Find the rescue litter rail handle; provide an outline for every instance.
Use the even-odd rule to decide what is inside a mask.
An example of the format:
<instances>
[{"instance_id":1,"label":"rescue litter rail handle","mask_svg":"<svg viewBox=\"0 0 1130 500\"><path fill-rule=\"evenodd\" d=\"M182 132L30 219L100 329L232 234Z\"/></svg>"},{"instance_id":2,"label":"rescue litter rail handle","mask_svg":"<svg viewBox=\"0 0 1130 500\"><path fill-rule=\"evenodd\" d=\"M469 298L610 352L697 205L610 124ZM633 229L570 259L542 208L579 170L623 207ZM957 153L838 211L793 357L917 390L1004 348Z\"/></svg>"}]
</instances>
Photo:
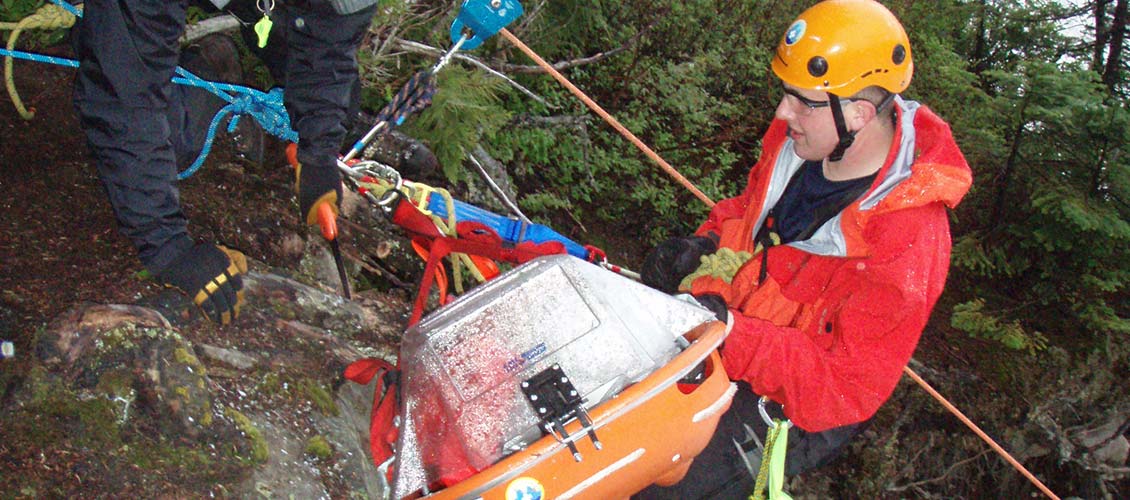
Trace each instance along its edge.
<instances>
[{"instance_id":1,"label":"rescue litter rail handle","mask_svg":"<svg viewBox=\"0 0 1130 500\"><path fill-rule=\"evenodd\" d=\"M499 33L517 47L575 95L591 109L625 137L673 178L689 190L709 207L716 205L712 200L619 122L585 94L554 68L506 29L502 28Z\"/></svg>"},{"instance_id":2,"label":"rescue litter rail handle","mask_svg":"<svg viewBox=\"0 0 1130 500\"><path fill-rule=\"evenodd\" d=\"M689 190L709 207L716 205L713 201L645 144L575 86L542 58L503 27L500 33L586 104L591 109L599 115L661 167L672 177ZM903 371L968 427L1048 497L1055 500L1061 499L943 396L931 386L907 365Z\"/></svg>"}]
</instances>

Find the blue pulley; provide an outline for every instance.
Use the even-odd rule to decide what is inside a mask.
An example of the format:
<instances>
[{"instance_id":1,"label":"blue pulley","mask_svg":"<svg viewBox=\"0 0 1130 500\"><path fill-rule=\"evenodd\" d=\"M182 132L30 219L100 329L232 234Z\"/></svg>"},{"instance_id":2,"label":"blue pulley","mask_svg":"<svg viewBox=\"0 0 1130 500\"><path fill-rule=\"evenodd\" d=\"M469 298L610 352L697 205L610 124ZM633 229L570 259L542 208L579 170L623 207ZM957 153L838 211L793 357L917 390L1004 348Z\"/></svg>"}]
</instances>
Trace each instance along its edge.
<instances>
[{"instance_id":1,"label":"blue pulley","mask_svg":"<svg viewBox=\"0 0 1130 500\"><path fill-rule=\"evenodd\" d=\"M457 43L463 36L464 27L471 31L471 36L462 44L461 48L468 50L476 48L484 41L497 33L523 14L522 4L515 0L464 0L459 12L452 24L450 34L453 43Z\"/></svg>"}]
</instances>

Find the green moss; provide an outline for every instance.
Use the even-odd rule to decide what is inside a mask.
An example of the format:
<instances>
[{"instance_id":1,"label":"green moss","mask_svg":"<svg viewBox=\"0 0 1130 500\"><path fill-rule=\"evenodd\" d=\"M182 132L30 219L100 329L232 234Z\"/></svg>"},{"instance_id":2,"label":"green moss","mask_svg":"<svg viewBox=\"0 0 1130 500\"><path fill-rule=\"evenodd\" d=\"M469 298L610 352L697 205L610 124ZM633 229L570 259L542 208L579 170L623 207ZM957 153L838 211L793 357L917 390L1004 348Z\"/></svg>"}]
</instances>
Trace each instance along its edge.
<instances>
[{"instance_id":1,"label":"green moss","mask_svg":"<svg viewBox=\"0 0 1130 500\"><path fill-rule=\"evenodd\" d=\"M19 447L55 448L64 443L71 443L76 446L97 449L116 448L121 442L118 416L115 412L116 404L105 397L82 397L67 387L64 381L51 375L41 367L37 366L29 371L25 384L29 398L14 412L0 415L6 435L17 440L8 444Z\"/></svg>"},{"instance_id":2,"label":"green moss","mask_svg":"<svg viewBox=\"0 0 1130 500\"><path fill-rule=\"evenodd\" d=\"M183 339L176 331L160 328L140 327L132 323L127 323L100 334L94 342L96 350L101 353L122 349L128 350L136 348L138 340L149 339L170 339L178 341Z\"/></svg>"},{"instance_id":3,"label":"green moss","mask_svg":"<svg viewBox=\"0 0 1130 500\"><path fill-rule=\"evenodd\" d=\"M250 459L255 463L265 463L269 456L269 448L266 441L259 430L254 425L249 418L237 410L230 408L225 408L225 415L234 422L237 427L246 435L251 442L252 448Z\"/></svg>"},{"instance_id":4,"label":"green moss","mask_svg":"<svg viewBox=\"0 0 1130 500\"><path fill-rule=\"evenodd\" d=\"M203 375L207 372L205 368L198 358L185 347L179 347L174 350L174 358L176 362L188 366L198 373Z\"/></svg>"},{"instance_id":5,"label":"green moss","mask_svg":"<svg viewBox=\"0 0 1130 500\"><path fill-rule=\"evenodd\" d=\"M255 390L261 394L272 395L282 393L284 389L283 382L280 376L274 372L269 372L264 375L262 380L256 386Z\"/></svg>"},{"instance_id":6,"label":"green moss","mask_svg":"<svg viewBox=\"0 0 1130 500\"><path fill-rule=\"evenodd\" d=\"M120 368L105 372L99 376L95 389L111 398L115 396L125 397L133 393L134 376L130 370L124 368Z\"/></svg>"},{"instance_id":7,"label":"green moss","mask_svg":"<svg viewBox=\"0 0 1130 500\"><path fill-rule=\"evenodd\" d=\"M310 438L307 443L305 453L316 458L324 460L331 458L333 454L333 449L329 442L322 436L318 435Z\"/></svg>"},{"instance_id":8,"label":"green moss","mask_svg":"<svg viewBox=\"0 0 1130 500\"><path fill-rule=\"evenodd\" d=\"M129 420L131 407L137 396L137 391L133 388L135 380L133 375L128 369L120 368L102 374L99 378L94 391L111 401L118 425L124 424Z\"/></svg>"},{"instance_id":9,"label":"green moss","mask_svg":"<svg viewBox=\"0 0 1130 500\"><path fill-rule=\"evenodd\" d=\"M96 398L84 401L65 401L64 405L73 404L73 410L77 411L81 425L78 429L74 429L76 443L94 449L115 448L121 444L118 414L114 411L118 408L115 403L103 398ZM70 408L66 411L70 413Z\"/></svg>"},{"instance_id":10,"label":"green moss","mask_svg":"<svg viewBox=\"0 0 1130 500\"><path fill-rule=\"evenodd\" d=\"M163 441L147 443L143 446L123 447L120 451L126 455L126 459L132 464L142 468L159 472L172 469L173 470L204 471L208 470L214 465L211 457L204 451L195 447L185 446L176 446Z\"/></svg>"},{"instance_id":11,"label":"green moss","mask_svg":"<svg viewBox=\"0 0 1130 500\"><path fill-rule=\"evenodd\" d=\"M269 306L273 313L280 318L287 320L293 320L297 318L293 303L289 301L276 299L269 299Z\"/></svg>"},{"instance_id":12,"label":"green moss","mask_svg":"<svg viewBox=\"0 0 1130 500\"><path fill-rule=\"evenodd\" d=\"M304 380L299 383L299 388L309 401L325 415L334 416L340 415L340 411L336 404L332 395L321 385L313 381L308 380Z\"/></svg>"}]
</instances>

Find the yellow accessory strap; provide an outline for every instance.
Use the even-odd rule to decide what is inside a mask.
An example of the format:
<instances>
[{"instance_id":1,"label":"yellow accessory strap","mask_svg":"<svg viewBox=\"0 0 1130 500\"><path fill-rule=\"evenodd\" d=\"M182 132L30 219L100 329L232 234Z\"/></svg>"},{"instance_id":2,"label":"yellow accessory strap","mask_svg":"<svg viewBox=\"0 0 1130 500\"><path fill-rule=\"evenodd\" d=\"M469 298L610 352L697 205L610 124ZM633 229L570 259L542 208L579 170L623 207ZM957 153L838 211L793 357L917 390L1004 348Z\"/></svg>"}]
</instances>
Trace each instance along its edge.
<instances>
[{"instance_id":1,"label":"yellow accessory strap","mask_svg":"<svg viewBox=\"0 0 1130 500\"><path fill-rule=\"evenodd\" d=\"M756 480L754 492L750 497L751 500L762 500L766 498L766 492L769 500L792 500L791 496L783 490L784 482L785 461L788 447L788 430L791 426L791 422L774 419L773 424L768 430L761 465ZM768 491L764 490L768 482Z\"/></svg>"}]
</instances>

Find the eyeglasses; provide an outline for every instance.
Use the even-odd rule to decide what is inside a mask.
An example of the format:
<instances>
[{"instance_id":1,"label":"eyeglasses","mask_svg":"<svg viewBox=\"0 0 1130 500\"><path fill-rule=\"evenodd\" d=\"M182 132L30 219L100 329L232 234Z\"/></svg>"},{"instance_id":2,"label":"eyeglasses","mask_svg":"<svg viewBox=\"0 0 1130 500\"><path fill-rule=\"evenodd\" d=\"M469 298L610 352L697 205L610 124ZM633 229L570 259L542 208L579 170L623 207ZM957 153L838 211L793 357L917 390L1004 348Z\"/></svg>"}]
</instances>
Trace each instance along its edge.
<instances>
[{"instance_id":1,"label":"eyeglasses","mask_svg":"<svg viewBox=\"0 0 1130 500\"><path fill-rule=\"evenodd\" d=\"M783 99L787 99L790 97L794 98L804 107L800 107L790 101L790 105L802 115L809 115L819 108L824 108L830 106L831 100L813 100L805 97L795 90L788 87L782 87L784 94ZM854 102L859 99L851 98L840 98L839 103L847 103Z\"/></svg>"}]
</instances>

